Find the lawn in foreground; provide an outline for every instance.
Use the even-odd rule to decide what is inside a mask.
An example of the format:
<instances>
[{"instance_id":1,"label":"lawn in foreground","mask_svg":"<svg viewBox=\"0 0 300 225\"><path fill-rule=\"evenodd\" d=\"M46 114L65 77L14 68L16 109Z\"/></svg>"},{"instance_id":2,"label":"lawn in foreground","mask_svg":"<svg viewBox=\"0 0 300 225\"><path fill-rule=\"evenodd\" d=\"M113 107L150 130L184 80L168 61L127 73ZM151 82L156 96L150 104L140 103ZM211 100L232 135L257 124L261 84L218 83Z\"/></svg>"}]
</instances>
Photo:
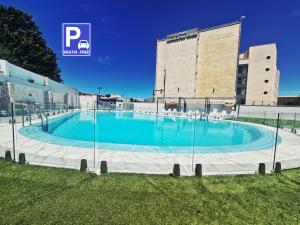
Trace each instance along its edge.
<instances>
[{"instance_id":1,"label":"lawn in foreground","mask_svg":"<svg viewBox=\"0 0 300 225\"><path fill-rule=\"evenodd\" d=\"M269 175L220 176L199 178L193 177L185 177L175 178L168 176L138 175L130 174L110 174L99 176L83 173L73 170L59 169L35 166L22 166L0 160L0 224L134 224L281 224L299 224L300 218L300 169L285 171L280 175L276 174Z\"/></svg>"},{"instance_id":2,"label":"lawn in foreground","mask_svg":"<svg viewBox=\"0 0 300 225\"><path fill-rule=\"evenodd\" d=\"M247 122L261 124L269 126L276 127L277 125L277 119L268 119L260 118L242 117L237 117L239 118L230 119L233 120L244 122ZM280 122L280 126L286 128L300 128L300 121L289 120L281 119Z\"/></svg>"}]
</instances>

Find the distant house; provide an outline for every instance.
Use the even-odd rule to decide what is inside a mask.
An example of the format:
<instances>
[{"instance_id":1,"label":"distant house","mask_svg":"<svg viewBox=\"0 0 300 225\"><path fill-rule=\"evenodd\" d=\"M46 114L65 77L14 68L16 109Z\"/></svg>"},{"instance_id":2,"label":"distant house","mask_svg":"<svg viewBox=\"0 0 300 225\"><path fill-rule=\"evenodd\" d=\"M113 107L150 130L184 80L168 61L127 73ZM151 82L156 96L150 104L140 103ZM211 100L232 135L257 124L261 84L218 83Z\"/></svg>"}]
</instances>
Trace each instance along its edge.
<instances>
[{"instance_id":1,"label":"distant house","mask_svg":"<svg viewBox=\"0 0 300 225\"><path fill-rule=\"evenodd\" d=\"M280 105L287 105L296 106L300 106L300 96L279 96L278 99L277 104Z\"/></svg>"}]
</instances>

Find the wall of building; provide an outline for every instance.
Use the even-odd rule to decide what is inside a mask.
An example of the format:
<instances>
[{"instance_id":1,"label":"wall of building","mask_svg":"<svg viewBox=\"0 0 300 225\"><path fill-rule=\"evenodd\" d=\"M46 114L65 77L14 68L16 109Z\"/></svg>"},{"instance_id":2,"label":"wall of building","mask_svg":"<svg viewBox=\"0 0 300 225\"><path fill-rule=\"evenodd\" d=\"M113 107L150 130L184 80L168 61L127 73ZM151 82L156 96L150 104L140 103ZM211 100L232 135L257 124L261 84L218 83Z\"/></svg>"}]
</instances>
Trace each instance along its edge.
<instances>
[{"instance_id":1,"label":"wall of building","mask_svg":"<svg viewBox=\"0 0 300 225\"><path fill-rule=\"evenodd\" d=\"M195 29L178 33L172 35L168 35L166 39L158 40L157 45L155 96L158 97L174 98L179 97L191 98L198 97L235 98L235 87L238 56L240 29L240 23L234 23L201 31ZM166 92L160 92L161 89Z\"/></svg>"},{"instance_id":2,"label":"wall of building","mask_svg":"<svg viewBox=\"0 0 300 225\"><path fill-rule=\"evenodd\" d=\"M277 103L278 92L279 78L280 74L277 68L277 52L275 44L270 44L266 45L254 46L249 48L249 60L248 71L247 82L246 105L276 105Z\"/></svg>"},{"instance_id":3,"label":"wall of building","mask_svg":"<svg viewBox=\"0 0 300 225\"><path fill-rule=\"evenodd\" d=\"M196 65L197 43L197 38L188 39L183 41L173 42L167 44L166 51L167 58L166 59L166 96L179 97L194 97Z\"/></svg>"},{"instance_id":4,"label":"wall of building","mask_svg":"<svg viewBox=\"0 0 300 225\"><path fill-rule=\"evenodd\" d=\"M94 105L97 100L97 95L80 95L79 97L80 101L80 105L81 109L93 109L94 107Z\"/></svg>"},{"instance_id":5,"label":"wall of building","mask_svg":"<svg viewBox=\"0 0 300 225\"><path fill-rule=\"evenodd\" d=\"M238 58L240 29L240 23L206 31L199 34L198 49L197 71L196 82L196 97L229 97L234 98L236 94L235 92L236 76Z\"/></svg>"},{"instance_id":6,"label":"wall of building","mask_svg":"<svg viewBox=\"0 0 300 225\"><path fill-rule=\"evenodd\" d=\"M300 96L279 96L277 101L277 105L283 105L296 106L300 106Z\"/></svg>"},{"instance_id":7,"label":"wall of building","mask_svg":"<svg viewBox=\"0 0 300 225\"><path fill-rule=\"evenodd\" d=\"M134 102L133 105L133 110L137 112L146 112L144 111L151 112L156 112L158 109L158 112L160 112L164 110L164 103L158 103L158 104L154 102L155 103L151 102Z\"/></svg>"},{"instance_id":8,"label":"wall of building","mask_svg":"<svg viewBox=\"0 0 300 225\"><path fill-rule=\"evenodd\" d=\"M79 103L78 91L64 84L56 82L40 75L11 64L4 60L0 60L0 84L1 88L0 99L0 103L2 108L11 102L32 103L39 103L40 105L55 104L64 104L72 108L77 107Z\"/></svg>"},{"instance_id":9,"label":"wall of building","mask_svg":"<svg viewBox=\"0 0 300 225\"><path fill-rule=\"evenodd\" d=\"M157 45L156 62L156 69L155 88L155 96L158 97L165 97L164 92L158 90L164 90L165 88L164 84L165 82L166 64L166 48L167 44L166 41L157 41Z\"/></svg>"}]
</instances>

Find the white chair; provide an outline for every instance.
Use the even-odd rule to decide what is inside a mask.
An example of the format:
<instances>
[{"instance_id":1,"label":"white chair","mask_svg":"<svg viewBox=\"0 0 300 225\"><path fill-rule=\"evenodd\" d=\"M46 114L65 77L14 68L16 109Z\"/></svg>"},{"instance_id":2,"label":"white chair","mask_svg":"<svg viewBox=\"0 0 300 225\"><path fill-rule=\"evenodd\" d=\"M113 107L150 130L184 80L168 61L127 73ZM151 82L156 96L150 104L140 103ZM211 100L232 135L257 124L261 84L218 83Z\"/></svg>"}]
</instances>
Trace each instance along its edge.
<instances>
[{"instance_id":1,"label":"white chair","mask_svg":"<svg viewBox=\"0 0 300 225\"><path fill-rule=\"evenodd\" d=\"M217 118L218 117L218 113L217 109L213 109L213 111L208 115L213 118Z\"/></svg>"},{"instance_id":2,"label":"white chair","mask_svg":"<svg viewBox=\"0 0 300 225\"><path fill-rule=\"evenodd\" d=\"M174 108L172 111L172 115L175 115L176 117L177 113L177 109Z\"/></svg>"},{"instance_id":3,"label":"white chair","mask_svg":"<svg viewBox=\"0 0 300 225\"><path fill-rule=\"evenodd\" d=\"M186 114L187 117L192 117L193 115L193 110L188 110L188 112Z\"/></svg>"},{"instance_id":4,"label":"white chair","mask_svg":"<svg viewBox=\"0 0 300 225\"><path fill-rule=\"evenodd\" d=\"M230 116L232 118L236 118L237 116L237 112L235 111L231 111Z\"/></svg>"},{"instance_id":5,"label":"white chair","mask_svg":"<svg viewBox=\"0 0 300 225\"><path fill-rule=\"evenodd\" d=\"M172 113L172 109L170 108L166 111L166 115L170 115Z\"/></svg>"},{"instance_id":6,"label":"white chair","mask_svg":"<svg viewBox=\"0 0 300 225\"><path fill-rule=\"evenodd\" d=\"M228 115L226 111L227 110L222 110L220 118L222 118L223 119L228 117Z\"/></svg>"}]
</instances>

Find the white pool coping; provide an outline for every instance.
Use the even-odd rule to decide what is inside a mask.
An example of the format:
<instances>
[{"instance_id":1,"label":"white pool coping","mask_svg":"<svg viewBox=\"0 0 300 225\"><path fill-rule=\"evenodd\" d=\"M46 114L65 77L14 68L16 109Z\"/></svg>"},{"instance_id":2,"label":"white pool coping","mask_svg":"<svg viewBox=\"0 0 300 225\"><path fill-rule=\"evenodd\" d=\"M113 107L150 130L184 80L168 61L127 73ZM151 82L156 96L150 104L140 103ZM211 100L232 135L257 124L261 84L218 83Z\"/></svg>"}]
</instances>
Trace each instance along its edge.
<instances>
[{"instance_id":1,"label":"white pool coping","mask_svg":"<svg viewBox=\"0 0 300 225\"><path fill-rule=\"evenodd\" d=\"M28 138L16 131L16 159L19 153L25 153L27 162L30 164L79 169L81 159L87 159L89 170L99 173L100 161L107 161L109 172L137 173L154 174L167 174L172 173L174 163L179 163L181 167L181 175L193 176L196 163L202 164L204 175L248 174L253 174L257 172L259 163L266 163L266 169L269 173L272 169L272 164L274 149L253 151L221 153L199 154L192 155L192 147L191 154L181 153L136 152L105 150L101 150L100 146L96 146L96 150L89 148L78 147L58 145L44 142ZM283 140L277 147L276 161L281 163L283 169L288 169L300 167L300 136L285 130L279 129L279 134ZM12 139L11 124L0 125L0 156L4 156L6 150L12 151ZM239 122L263 128L274 131L275 128L257 124ZM22 128L22 124L20 123L15 125L17 131ZM61 114L50 117L53 118L58 117L64 114ZM39 122L39 120L35 120L33 123Z\"/></svg>"}]
</instances>

